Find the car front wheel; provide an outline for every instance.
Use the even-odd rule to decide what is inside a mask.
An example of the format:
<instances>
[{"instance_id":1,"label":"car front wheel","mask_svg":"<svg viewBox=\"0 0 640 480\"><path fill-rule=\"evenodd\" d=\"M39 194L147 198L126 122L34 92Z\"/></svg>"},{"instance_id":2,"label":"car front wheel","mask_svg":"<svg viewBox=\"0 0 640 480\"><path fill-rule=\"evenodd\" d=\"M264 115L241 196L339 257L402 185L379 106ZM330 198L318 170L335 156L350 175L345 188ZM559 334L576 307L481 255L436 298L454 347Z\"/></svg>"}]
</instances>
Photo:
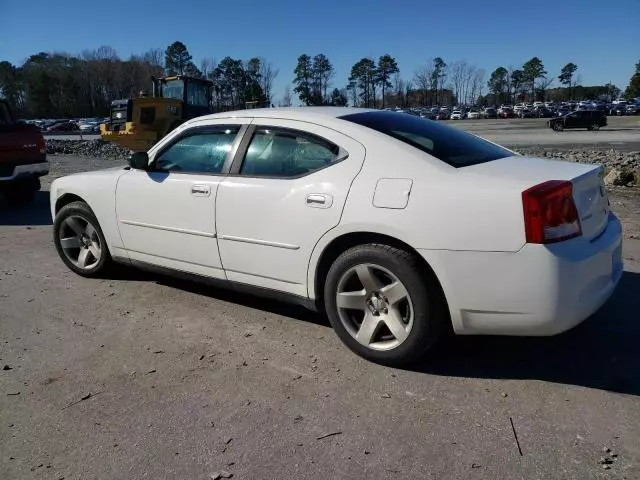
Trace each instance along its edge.
<instances>
[{"instance_id":1,"label":"car front wheel","mask_svg":"<svg viewBox=\"0 0 640 480\"><path fill-rule=\"evenodd\" d=\"M558 132L563 130L563 124L558 122L558 123L553 124L553 129Z\"/></svg>"},{"instance_id":2,"label":"car front wheel","mask_svg":"<svg viewBox=\"0 0 640 480\"><path fill-rule=\"evenodd\" d=\"M63 207L56 216L54 223L54 241L57 252L67 267L83 277L95 277L104 273L111 264L111 260L104 236L97 219L87 204L83 202L73 202Z\"/></svg>"},{"instance_id":3,"label":"car front wheel","mask_svg":"<svg viewBox=\"0 0 640 480\"><path fill-rule=\"evenodd\" d=\"M442 295L435 279L413 255L397 248L379 244L368 244L354 247L340 255L329 270L324 289L325 306L329 320L341 340L352 350L363 357L376 362L389 365L400 365L414 361L423 355L437 342L443 331L447 316L444 312Z\"/></svg>"}]
</instances>

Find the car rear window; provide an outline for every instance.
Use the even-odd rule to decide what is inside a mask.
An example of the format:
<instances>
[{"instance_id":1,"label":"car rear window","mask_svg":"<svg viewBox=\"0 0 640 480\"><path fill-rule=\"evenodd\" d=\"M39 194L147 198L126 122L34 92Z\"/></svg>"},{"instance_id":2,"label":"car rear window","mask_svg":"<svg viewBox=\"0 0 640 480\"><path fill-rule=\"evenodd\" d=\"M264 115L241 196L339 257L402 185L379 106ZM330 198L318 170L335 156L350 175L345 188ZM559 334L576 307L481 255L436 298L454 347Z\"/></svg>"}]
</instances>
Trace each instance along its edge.
<instances>
[{"instance_id":1,"label":"car rear window","mask_svg":"<svg viewBox=\"0 0 640 480\"><path fill-rule=\"evenodd\" d=\"M456 168L474 165L506 157L513 156L512 152L460 130L437 122L399 113L379 111L381 112L366 112L347 115L340 118L372 129L412 146Z\"/></svg>"}]
</instances>

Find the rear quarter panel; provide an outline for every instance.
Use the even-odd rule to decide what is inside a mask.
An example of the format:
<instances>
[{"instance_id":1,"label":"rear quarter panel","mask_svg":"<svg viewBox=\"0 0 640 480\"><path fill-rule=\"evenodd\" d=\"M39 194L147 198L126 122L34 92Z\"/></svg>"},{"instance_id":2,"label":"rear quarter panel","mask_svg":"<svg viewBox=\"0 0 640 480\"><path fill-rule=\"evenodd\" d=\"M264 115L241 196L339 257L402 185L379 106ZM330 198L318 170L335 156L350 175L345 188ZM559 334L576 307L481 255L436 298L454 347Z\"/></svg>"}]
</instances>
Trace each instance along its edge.
<instances>
[{"instance_id":1,"label":"rear quarter panel","mask_svg":"<svg viewBox=\"0 0 640 480\"><path fill-rule=\"evenodd\" d=\"M465 168L457 169L399 142L379 141L372 137L366 141L367 153L363 168L352 184L340 224L329 232L317 243L310 262L309 279L310 297L315 298L313 276L321 253L331 241L345 234L355 232L371 232L391 236L408 244L417 250L488 251L514 252L520 249L525 243L521 195L522 189L514 186L504 179L493 179L464 172ZM407 207L403 209L379 208L374 206L373 198L377 182L382 178L394 178L411 179L413 182Z\"/></svg>"}]
</instances>

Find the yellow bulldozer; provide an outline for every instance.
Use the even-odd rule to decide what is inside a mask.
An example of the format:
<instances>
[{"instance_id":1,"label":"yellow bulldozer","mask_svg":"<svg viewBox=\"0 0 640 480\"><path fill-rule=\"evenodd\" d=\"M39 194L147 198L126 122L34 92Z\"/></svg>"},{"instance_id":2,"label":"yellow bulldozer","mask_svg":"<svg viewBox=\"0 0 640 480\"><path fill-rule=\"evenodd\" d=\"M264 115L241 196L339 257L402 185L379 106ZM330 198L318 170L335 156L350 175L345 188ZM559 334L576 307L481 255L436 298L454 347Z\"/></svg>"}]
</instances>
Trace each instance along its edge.
<instances>
[{"instance_id":1,"label":"yellow bulldozer","mask_svg":"<svg viewBox=\"0 0 640 480\"><path fill-rule=\"evenodd\" d=\"M132 151L146 151L154 144L185 121L205 114L212 113L211 103L213 83L208 80L180 75L158 78L152 78L153 95L149 96L142 91L139 98L112 100L110 108L109 122L100 125L100 133L103 140L113 142Z\"/></svg>"}]
</instances>

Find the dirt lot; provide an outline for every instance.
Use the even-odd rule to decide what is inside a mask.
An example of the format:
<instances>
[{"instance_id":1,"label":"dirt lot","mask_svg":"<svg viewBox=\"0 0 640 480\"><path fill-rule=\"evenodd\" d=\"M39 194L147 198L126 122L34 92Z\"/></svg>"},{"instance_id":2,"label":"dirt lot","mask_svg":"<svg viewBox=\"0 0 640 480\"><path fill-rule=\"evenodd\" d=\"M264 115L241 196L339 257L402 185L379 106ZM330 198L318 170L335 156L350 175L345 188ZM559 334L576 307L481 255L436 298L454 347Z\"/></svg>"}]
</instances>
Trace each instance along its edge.
<instances>
[{"instance_id":1,"label":"dirt lot","mask_svg":"<svg viewBox=\"0 0 640 480\"><path fill-rule=\"evenodd\" d=\"M239 479L397 478L426 479L541 479L640 479L640 190L623 188L610 191L612 207L625 222L625 273L616 294L598 314L569 333L551 338L454 338L444 343L430 358L410 369L390 369L366 362L344 348L323 318L302 309L198 285L123 269L113 280L87 280L70 273L58 259L52 244L47 192L42 192L31 207L0 213L0 479L209 479L226 471ZM54 176L114 164L90 158L51 157ZM606 469L599 461L605 455L612 459Z\"/></svg>"}]
</instances>

